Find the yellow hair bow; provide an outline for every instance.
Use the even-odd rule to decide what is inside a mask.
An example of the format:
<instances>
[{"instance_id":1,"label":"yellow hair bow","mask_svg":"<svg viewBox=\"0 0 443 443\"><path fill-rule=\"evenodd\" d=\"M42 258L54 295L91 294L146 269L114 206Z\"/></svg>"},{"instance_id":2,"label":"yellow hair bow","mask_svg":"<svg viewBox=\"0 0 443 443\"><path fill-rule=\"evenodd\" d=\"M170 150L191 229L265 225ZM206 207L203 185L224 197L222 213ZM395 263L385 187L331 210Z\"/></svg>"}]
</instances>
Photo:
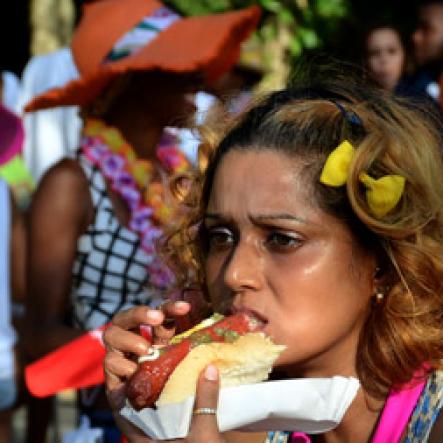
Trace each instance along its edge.
<instances>
[{"instance_id":1,"label":"yellow hair bow","mask_svg":"<svg viewBox=\"0 0 443 443\"><path fill-rule=\"evenodd\" d=\"M359 180L363 183L366 188L366 197L369 208L372 214L377 218L381 218L393 209L398 203L404 191L405 181L405 177L398 175L386 175L376 180L364 172L359 175ZM320 177L320 182L328 186L337 187L343 186L347 181L350 165L355 153L355 149L349 141L345 140L335 149L331 152L326 161Z\"/></svg>"}]
</instances>

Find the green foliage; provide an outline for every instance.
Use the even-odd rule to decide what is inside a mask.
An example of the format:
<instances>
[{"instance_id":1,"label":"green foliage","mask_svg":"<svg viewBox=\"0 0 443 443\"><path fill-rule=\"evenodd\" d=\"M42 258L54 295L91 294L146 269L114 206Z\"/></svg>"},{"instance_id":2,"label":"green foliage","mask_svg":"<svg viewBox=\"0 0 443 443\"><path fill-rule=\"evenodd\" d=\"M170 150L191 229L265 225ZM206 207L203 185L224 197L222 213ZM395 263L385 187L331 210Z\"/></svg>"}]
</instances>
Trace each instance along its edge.
<instances>
[{"instance_id":1,"label":"green foliage","mask_svg":"<svg viewBox=\"0 0 443 443\"><path fill-rule=\"evenodd\" d=\"M348 0L191 0L166 0L169 4L185 15L202 15L223 12L238 9L257 4L262 7L263 13L262 24L257 33L265 40L276 37L277 29L282 26L289 28L291 37L287 48L293 56L299 56L304 49L312 49L321 48L328 37L339 25L340 20L348 14L349 10Z\"/></svg>"},{"instance_id":2,"label":"green foliage","mask_svg":"<svg viewBox=\"0 0 443 443\"><path fill-rule=\"evenodd\" d=\"M232 9L232 2L229 0L171 0L164 2L169 4L174 7L184 15L188 16L199 15L205 15L214 13L223 12Z\"/></svg>"},{"instance_id":3,"label":"green foliage","mask_svg":"<svg viewBox=\"0 0 443 443\"><path fill-rule=\"evenodd\" d=\"M166 0L167 3L186 16L199 15L205 15L243 8L253 5L259 5L263 11L261 23L253 38L260 48L262 63L265 70L269 72L280 70L284 70L284 66L290 66L293 59L298 57L306 50L321 49L339 27L342 19L348 15L350 9L349 0ZM285 73L281 73L282 78Z\"/></svg>"}]
</instances>

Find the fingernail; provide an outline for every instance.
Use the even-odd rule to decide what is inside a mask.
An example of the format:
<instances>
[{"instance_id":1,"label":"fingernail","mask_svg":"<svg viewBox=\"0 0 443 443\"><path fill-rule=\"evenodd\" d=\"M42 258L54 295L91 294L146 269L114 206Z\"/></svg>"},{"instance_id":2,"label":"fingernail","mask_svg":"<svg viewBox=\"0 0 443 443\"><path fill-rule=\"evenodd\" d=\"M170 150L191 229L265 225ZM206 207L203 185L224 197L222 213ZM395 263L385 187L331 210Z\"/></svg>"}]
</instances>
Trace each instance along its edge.
<instances>
[{"instance_id":1,"label":"fingernail","mask_svg":"<svg viewBox=\"0 0 443 443\"><path fill-rule=\"evenodd\" d=\"M160 311L154 310L150 310L147 312L147 316L148 320L155 321L157 321L162 320L163 316L163 315Z\"/></svg>"},{"instance_id":2,"label":"fingernail","mask_svg":"<svg viewBox=\"0 0 443 443\"><path fill-rule=\"evenodd\" d=\"M210 365L206 367L204 375L207 381L217 381L218 379L218 371L217 367L213 365Z\"/></svg>"},{"instance_id":3,"label":"fingernail","mask_svg":"<svg viewBox=\"0 0 443 443\"><path fill-rule=\"evenodd\" d=\"M179 309L183 309L188 307L190 305L186 302L182 301L178 301L176 302L175 303L175 307Z\"/></svg>"},{"instance_id":4,"label":"fingernail","mask_svg":"<svg viewBox=\"0 0 443 443\"><path fill-rule=\"evenodd\" d=\"M138 345L137 343L137 348L144 354L148 353L149 347L144 344L139 343Z\"/></svg>"}]
</instances>

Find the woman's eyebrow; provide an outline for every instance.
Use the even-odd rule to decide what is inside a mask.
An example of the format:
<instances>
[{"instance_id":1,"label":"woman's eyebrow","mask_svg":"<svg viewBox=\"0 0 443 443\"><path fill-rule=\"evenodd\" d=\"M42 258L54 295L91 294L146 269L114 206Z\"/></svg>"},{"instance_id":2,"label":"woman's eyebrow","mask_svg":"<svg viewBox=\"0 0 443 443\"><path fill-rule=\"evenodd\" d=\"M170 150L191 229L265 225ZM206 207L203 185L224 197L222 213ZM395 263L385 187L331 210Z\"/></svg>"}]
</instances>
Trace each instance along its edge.
<instances>
[{"instance_id":1,"label":"woman's eyebrow","mask_svg":"<svg viewBox=\"0 0 443 443\"><path fill-rule=\"evenodd\" d=\"M263 214L249 215L249 219L254 222L274 221L277 220L294 221L298 223L308 224L307 220L301 217L287 213L278 213L270 214L272 213L269 214Z\"/></svg>"},{"instance_id":2,"label":"woman's eyebrow","mask_svg":"<svg viewBox=\"0 0 443 443\"><path fill-rule=\"evenodd\" d=\"M294 221L300 223L307 224L308 220L298 216L287 213L270 213L268 214L252 214L248 215L249 220L254 223L262 223L266 221L273 221L277 220ZM229 220L233 217L226 217L221 214L217 213L207 213L203 216L205 220Z\"/></svg>"}]
</instances>

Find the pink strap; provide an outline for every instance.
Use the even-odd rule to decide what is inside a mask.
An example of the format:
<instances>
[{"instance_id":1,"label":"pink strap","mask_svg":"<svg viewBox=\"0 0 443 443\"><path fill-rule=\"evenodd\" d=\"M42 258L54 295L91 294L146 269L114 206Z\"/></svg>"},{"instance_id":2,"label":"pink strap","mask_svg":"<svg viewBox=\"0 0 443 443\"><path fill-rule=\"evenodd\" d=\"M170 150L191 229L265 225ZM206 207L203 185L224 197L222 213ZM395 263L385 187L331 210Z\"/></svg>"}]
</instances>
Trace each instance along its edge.
<instances>
[{"instance_id":1,"label":"pink strap","mask_svg":"<svg viewBox=\"0 0 443 443\"><path fill-rule=\"evenodd\" d=\"M304 433L296 432L292 433L292 434L290 443L311 443L311 439Z\"/></svg>"},{"instance_id":2,"label":"pink strap","mask_svg":"<svg viewBox=\"0 0 443 443\"><path fill-rule=\"evenodd\" d=\"M384 406L376 431L371 443L395 443L399 442L404 430L408 424L410 418L425 386L427 381L426 379L412 382L404 387L399 391L391 391ZM311 443L310 437L303 433L294 432L291 439L291 443ZM423 369L427 369L425 365L423 368L416 372L415 376L419 377L423 375Z\"/></svg>"},{"instance_id":3,"label":"pink strap","mask_svg":"<svg viewBox=\"0 0 443 443\"><path fill-rule=\"evenodd\" d=\"M409 419L413 412L419 398L426 384L426 379L404 388L400 391L390 393L384 408L374 436L371 443L397 443L400 439L408 423Z\"/></svg>"}]
</instances>

